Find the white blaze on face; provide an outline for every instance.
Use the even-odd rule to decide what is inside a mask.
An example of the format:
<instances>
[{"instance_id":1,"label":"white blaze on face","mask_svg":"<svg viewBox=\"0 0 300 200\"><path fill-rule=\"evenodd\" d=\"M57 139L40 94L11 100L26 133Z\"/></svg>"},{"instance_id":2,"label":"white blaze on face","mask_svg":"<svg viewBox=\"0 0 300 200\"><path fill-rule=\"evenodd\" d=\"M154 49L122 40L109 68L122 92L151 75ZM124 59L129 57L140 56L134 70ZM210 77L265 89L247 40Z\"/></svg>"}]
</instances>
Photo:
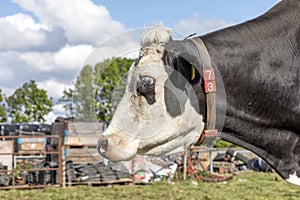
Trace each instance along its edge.
<instances>
[{"instance_id":1,"label":"white blaze on face","mask_svg":"<svg viewBox=\"0 0 300 200\"><path fill-rule=\"evenodd\" d=\"M132 65L129 71L126 91L114 114L112 121L108 128L101 137L98 144L99 152L105 157L113 161L117 161L128 160L137 154L157 155L161 155L171 151L183 145L189 145L194 142L199 138L204 126L202 118L192 106L190 100L197 99L194 93L189 94L185 91L181 91L171 84L166 84L169 76L162 60L164 43L170 39L170 31L162 28L158 28L147 33L143 36L142 43L142 49L140 53L140 57L135 64ZM166 97L166 90L172 93L176 101L180 102L180 115L176 116L172 116L167 112ZM140 93L138 89L138 85L143 85L145 90L149 89L153 89L154 99L149 100L146 95ZM140 84L141 80L147 80L145 84ZM152 83L154 87L147 85ZM193 91L190 87L188 91Z\"/></svg>"}]
</instances>

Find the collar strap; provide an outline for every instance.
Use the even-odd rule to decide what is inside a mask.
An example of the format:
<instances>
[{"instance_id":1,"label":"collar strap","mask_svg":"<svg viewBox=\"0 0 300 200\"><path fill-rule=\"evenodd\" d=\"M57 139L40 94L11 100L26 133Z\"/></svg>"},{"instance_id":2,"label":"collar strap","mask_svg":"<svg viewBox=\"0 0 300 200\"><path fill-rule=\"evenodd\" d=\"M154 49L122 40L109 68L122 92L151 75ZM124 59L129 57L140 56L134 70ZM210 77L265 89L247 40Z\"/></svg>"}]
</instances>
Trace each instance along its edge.
<instances>
[{"instance_id":1,"label":"collar strap","mask_svg":"<svg viewBox=\"0 0 300 200\"><path fill-rule=\"evenodd\" d=\"M216 85L214 69L212 67L209 54L205 45L201 39L200 37L196 37L190 39L195 45L198 52L199 53L202 64L202 69L204 84L203 82L204 88L204 90L206 98L206 122L205 127L201 135L196 144L204 144L208 146L212 145L215 140L219 137L218 130L215 128L216 124Z\"/></svg>"}]
</instances>

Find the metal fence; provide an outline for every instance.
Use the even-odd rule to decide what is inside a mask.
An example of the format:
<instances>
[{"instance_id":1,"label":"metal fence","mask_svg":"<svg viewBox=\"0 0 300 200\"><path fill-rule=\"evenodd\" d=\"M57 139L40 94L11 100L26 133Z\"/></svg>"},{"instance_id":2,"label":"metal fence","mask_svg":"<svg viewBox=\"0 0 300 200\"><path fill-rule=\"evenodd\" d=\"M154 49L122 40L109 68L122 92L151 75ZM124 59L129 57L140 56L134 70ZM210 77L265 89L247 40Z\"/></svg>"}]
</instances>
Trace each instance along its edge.
<instances>
[{"instance_id":1,"label":"metal fence","mask_svg":"<svg viewBox=\"0 0 300 200\"><path fill-rule=\"evenodd\" d=\"M62 138L56 135L30 135L26 136L22 135L23 136L0 136L0 142L7 145L5 151L0 151L0 162L1 166L0 173L1 180L0 189L21 188L42 188L48 185L57 186L63 186L63 163ZM43 161L36 165L30 165L24 162L20 165L17 160L31 160L29 159L37 160L39 159ZM43 141L45 144L34 142L27 142L36 140ZM9 167L3 165L4 162L11 164ZM55 146L49 144L56 139Z\"/></svg>"}]
</instances>

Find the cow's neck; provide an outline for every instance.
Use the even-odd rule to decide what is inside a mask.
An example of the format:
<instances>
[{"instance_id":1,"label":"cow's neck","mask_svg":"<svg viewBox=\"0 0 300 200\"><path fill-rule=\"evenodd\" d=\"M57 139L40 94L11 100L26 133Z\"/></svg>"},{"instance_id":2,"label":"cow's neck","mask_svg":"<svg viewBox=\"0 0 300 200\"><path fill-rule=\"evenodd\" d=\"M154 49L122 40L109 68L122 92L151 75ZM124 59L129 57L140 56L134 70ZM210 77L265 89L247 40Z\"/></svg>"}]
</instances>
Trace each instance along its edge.
<instances>
[{"instance_id":1,"label":"cow's neck","mask_svg":"<svg viewBox=\"0 0 300 200\"><path fill-rule=\"evenodd\" d=\"M227 98L227 115L237 118L241 118L251 122L269 126L277 126L279 116L274 116L274 120L267 117L271 114L272 110L265 112L266 116L256 113L261 109L260 105L256 105L253 101L256 97L269 92L268 97L272 96L271 91L268 90L261 73L266 66L271 65L280 67L284 65L279 57L282 56L282 52L295 52L299 50L300 42L300 37L297 42L290 39L299 37L300 33L300 8L286 1L279 4L262 16L250 21L215 32L205 35L201 37L209 52L213 67L218 68L224 81ZM271 103L275 99L263 99L261 103ZM294 129L299 129L300 127L296 124L286 124ZM265 88L261 87L265 84Z\"/></svg>"},{"instance_id":2,"label":"cow's neck","mask_svg":"<svg viewBox=\"0 0 300 200\"><path fill-rule=\"evenodd\" d=\"M250 21L234 26L216 31L208 34L201 37L208 49L214 63L220 67L232 67L242 62L241 58L254 56L263 50L261 47L265 47L269 44L274 42L277 39L282 39L282 37L290 37L289 33L294 32L300 32L300 6L295 6L294 4L290 4L286 1L279 4L263 15ZM227 63L222 63L225 58Z\"/></svg>"},{"instance_id":3,"label":"cow's neck","mask_svg":"<svg viewBox=\"0 0 300 200\"><path fill-rule=\"evenodd\" d=\"M299 140L299 136L294 133L299 133L300 128L299 123L299 115L298 111L288 110L288 107L278 103L288 101L292 104L296 100L289 99L287 100L288 96L283 94L285 90L275 91L281 86L278 77L270 71L274 70L289 71L286 67L290 66L290 58L299 59L300 33L300 6L293 5L299 2L293 1L283 1L261 17L260 17L245 23L205 35L201 37L209 52L213 67L219 70L225 86L227 103L226 116L224 127L224 132L221 137L226 140L246 148L254 152L269 162L282 177L288 178L291 173L295 169L286 167L295 154L295 149ZM299 91L297 87L292 93L295 96L299 95ZM287 112L289 113L289 120L286 115L282 114ZM289 80L295 82L298 80ZM276 142L276 148L273 146ZM296 105L289 105L291 107Z\"/></svg>"}]
</instances>

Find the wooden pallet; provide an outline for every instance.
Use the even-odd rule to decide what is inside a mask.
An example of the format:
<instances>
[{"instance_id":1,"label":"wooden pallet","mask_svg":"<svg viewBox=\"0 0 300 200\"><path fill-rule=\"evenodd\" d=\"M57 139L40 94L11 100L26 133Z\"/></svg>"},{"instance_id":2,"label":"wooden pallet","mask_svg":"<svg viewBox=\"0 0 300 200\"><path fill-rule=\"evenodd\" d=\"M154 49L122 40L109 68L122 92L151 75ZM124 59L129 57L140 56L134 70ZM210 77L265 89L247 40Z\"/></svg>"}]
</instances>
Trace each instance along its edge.
<instances>
[{"instance_id":1,"label":"wooden pallet","mask_svg":"<svg viewBox=\"0 0 300 200\"><path fill-rule=\"evenodd\" d=\"M236 169L235 163L221 162L213 162L213 168L217 170L220 174L228 173L232 173L234 170L235 167Z\"/></svg>"},{"instance_id":2,"label":"wooden pallet","mask_svg":"<svg viewBox=\"0 0 300 200\"><path fill-rule=\"evenodd\" d=\"M112 181L102 182L75 182L67 183L67 186L84 185L93 186L103 186L117 184L126 184L124 185L128 184L133 183L133 180L128 178L125 179L121 179Z\"/></svg>"},{"instance_id":3,"label":"wooden pallet","mask_svg":"<svg viewBox=\"0 0 300 200\"><path fill-rule=\"evenodd\" d=\"M49 185L51 184L43 185L33 185L26 184L22 185L17 185L11 186L13 185L7 186L1 186L0 189L1 190L19 189L27 189L25 190L31 189L35 189L50 188L59 188L60 186L56 184L57 185Z\"/></svg>"},{"instance_id":4,"label":"wooden pallet","mask_svg":"<svg viewBox=\"0 0 300 200\"><path fill-rule=\"evenodd\" d=\"M90 142L96 143L95 142L95 138L99 138L101 134L103 131L104 124L103 122L93 121L79 121L72 119L69 120L65 120L60 122L57 122L53 123L52 128L52 134L61 136L61 137L66 139L67 140L63 142L68 144L69 145L73 145L71 144L78 145L86 144ZM50 144L57 144L57 141L54 141ZM67 132L69 139L65 138Z\"/></svg>"},{"instance_id":5,"label":"wooden pallet","mask_svg":"<svg viewBox=\"0 0 300 200\"><path fill-rule=\"evenodd\" d=\"M97 162L101 161L102 159L101 155L98 152L95 146L89 146L91 147L79 145L77 146L67 146L68 155L67 160L72 160L73 162L73 164L83 164Z\"/></svg>"}]
</instances>

